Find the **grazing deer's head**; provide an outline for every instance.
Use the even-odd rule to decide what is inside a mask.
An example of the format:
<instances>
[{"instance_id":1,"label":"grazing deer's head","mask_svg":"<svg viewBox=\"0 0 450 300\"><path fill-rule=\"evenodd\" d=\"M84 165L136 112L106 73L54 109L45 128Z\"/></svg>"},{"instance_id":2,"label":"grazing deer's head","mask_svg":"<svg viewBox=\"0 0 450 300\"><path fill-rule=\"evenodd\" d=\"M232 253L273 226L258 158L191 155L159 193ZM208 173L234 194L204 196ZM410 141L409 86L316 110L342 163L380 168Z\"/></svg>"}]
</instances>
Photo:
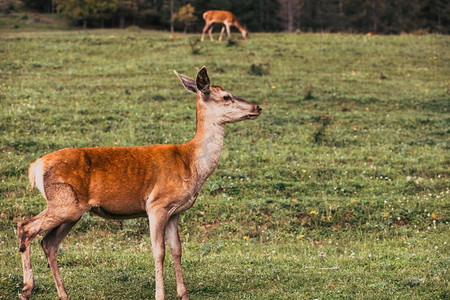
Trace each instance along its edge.
<instances>
[{"instance_id":1,"label":"grazing deer's head","mask_svg":"<svg viewBox=\"0 0 450 300\"><path fill-rule=\"evenodd\" d=\"M248 31L246 27L247 26L243 26L243 29L241 33L244 39L248 39L249 35L248 36Z\"/></svg>"},{"instance_id":2,"label":"grazing deer's head","mask_svg":"<svg viewBox=\"0 0 450 300\"><path fill-rule=\"evenodd\" d=\"M212 118L217 123L221 124L237 122L242 120L251 119L256 119L261 114L262 110L259 106L246 101L229 93L219 86L211 86L209 78L205 67L202 67L199 71L195 80L180 74L175 71L174 72L179 78L187 90L198 94L197 103L197 107L198 113L204 112L202 115L208 116L208 118Z\"/></svg>"}]
</instances>

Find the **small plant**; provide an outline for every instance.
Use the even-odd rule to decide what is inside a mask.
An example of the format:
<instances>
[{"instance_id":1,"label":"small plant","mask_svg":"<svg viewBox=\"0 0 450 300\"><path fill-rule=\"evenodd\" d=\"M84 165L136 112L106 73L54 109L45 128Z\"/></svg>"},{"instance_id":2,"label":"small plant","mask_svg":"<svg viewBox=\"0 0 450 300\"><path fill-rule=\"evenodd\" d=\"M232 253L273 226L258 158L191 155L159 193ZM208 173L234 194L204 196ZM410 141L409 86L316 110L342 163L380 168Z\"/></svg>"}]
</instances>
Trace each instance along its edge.
<instances>
[{"instance_id":1,"label":"small plant","mask_svg":"<svg viewBox=\"0 0 450 300\"><path fill-rule=\"evenodd\" d=\"M189 39L189 43L191 50L191 51L193 55L199 55L201 51L201 47L200 40L199 38L191 38Z\"/></svg>"},{"instance_id":2,"label":"small plant","mask_svg":"<svg viewBox=\"0 0 450 300\"><path fill-rule=\"evenodd\" d=\"M311 82L308 82L305 88L304 93L304 98L305 100L309 100L314 99L313 93L314 89L314 87Z\"/></svg>"},{"instance_id":3,"label":"small plant","mask_svg":"<svg viewBox=\"0 0 450 300\"><path fill-rule=\"evenodd\" d=\"M332 121L332 120L331 116L325 114L323 115L322 115L318 122L319 124L319 126L313 135L313 139L314 143L319 144L321 144L324 140L326 127L330 125Z\"/></svg>"},{"instance_id":4,"label":"small plant","mask_svg":"<svg viewBox=\"0 0 450 300\"><path fill-rule=\"evenodd\" d=\"M249 74L258 76L269 75L270 71L270 64L268 63L264 63L266 64L252 64L250 68Z\"/></svg>"}]
</instances>

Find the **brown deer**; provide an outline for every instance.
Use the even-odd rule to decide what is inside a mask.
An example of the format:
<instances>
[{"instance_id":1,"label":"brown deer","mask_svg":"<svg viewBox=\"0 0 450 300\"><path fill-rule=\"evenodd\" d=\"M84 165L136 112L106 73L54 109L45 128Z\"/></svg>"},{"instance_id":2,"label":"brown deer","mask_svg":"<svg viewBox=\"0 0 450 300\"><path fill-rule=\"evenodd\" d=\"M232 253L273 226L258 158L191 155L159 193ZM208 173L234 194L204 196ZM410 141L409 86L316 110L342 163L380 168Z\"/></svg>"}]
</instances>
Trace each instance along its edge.
<instances>
[{"instance_id":1,"label":"brown deer","mask_svg":"<svg viewBox=\"0 0 450 300\"><path fill-rule=\"evenodd\" d=\"M230 39L230 26L233 25L239 29L244 39L248 39L248 32L245 26L241 25L238 20L234 15L234 14L228 11L214 10L210 10L203 13L203 18L205 21L205 25L203 29L202 34L201 41L204 41L204 36L207 29L211 41L213 41L212 31L213 29L213 24L217 23L218 24L223 24L220 36L218 41L222 41L222 37L226 27L228 39Z\"/></svg>"},{"instance_id":2,"label":"brown deer","mask_svg":"<svg viewBox=\"0 0 450 300\"><path fill-rule=\"evenodd\" d=\"M46 199L48 207L39 214L18 224L17 229L23 269L23 288L19 299L29 299L34 285L30 254L31 240L42 231L48 231L41 243L54 279L59 299L69 299L57 265L57 254L60 243L85 212L90 211L102 217L120 219L148 216L153 254L155 263L156 299L165 299L163 275L163 263L165 255L165 237L169 245L173 256L177 287L177 295L182 299L188 299L187 292L182 274L181 259L182 252L178 229L179 214L193 205L204 182L217 167L222 150L226 123L258 118L262 110L259 106L248 102L235 96L218 86L212 86L205 67L201 67L195 80L174 71L186 89L197 94L196 110L197 128L194 138L185 144L169 145L155 145L128 147L67 148L43 156L30 165L29 176L32 186L36 186Z\"/></svg>"}]
</instances>

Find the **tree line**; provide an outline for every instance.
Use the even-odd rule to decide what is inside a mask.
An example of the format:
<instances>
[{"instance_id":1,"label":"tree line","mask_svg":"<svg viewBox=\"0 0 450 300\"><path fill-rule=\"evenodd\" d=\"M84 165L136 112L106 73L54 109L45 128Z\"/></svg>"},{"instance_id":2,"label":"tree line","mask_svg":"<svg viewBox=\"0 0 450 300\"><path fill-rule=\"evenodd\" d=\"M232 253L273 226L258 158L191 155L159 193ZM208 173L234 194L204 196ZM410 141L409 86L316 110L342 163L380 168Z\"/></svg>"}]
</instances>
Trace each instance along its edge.
<instances>
[{"instance_id":1,"label":"tree line","mask_svg":"<svg viewBox=\"0 0 450 300\"><path fill-rule=\"evenodd\" d=\"M21 10L33 10L43 13L55 13L63 15L72 21L74 25L93 28L102 27L120 27L137 26L145 28L166 29L173 31L187 31L196 32L200 31L203 25L202 13L208 10L213 9L228 10L234 13L239 19L252 32L267 31L271 32L282 31L290 32L299 31L324 32L349 32L391 34L414 32L450 33L450 1L446 0L193 0L189 1L185 0L5 0L2 9L6 12Z\"/></svg>"}]
</instances>

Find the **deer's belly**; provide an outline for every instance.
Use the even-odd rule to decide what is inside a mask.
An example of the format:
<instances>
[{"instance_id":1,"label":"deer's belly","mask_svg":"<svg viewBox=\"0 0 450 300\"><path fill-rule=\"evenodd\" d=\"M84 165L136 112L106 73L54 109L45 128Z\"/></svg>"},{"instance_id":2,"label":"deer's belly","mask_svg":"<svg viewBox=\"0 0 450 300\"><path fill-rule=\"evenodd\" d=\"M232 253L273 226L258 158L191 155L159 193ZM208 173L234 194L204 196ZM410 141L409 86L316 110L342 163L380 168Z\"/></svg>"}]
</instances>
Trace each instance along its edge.
<instances>
[{"instance_id":1,"label":"deer's belly","mask_svg":"<svg viewBox=\"0 0 450 300\"><path fill-rule=\"evenodd\" d=\"M141 217L146 216L145 206L145 202L140 194L141 193L134 193L131 191L124 188L118 193L105 193L98 195L91 195L89 202L90 210L94 213L105 218L114 219L121 219Z\"/></svg>"},{"instance_id":2,"label":"deer's belly","mask_svg":"<svg viewBox=\"0 0 450 300\"><path fill-rule=\"evenodd\" d=\"M132 209L122 210L117 210L106 207L100 206L93 206L90 210L91 212L104 218L111 219L125 219L143 217L147 216L145 210Z\"/></svg>"}]
</instances>

